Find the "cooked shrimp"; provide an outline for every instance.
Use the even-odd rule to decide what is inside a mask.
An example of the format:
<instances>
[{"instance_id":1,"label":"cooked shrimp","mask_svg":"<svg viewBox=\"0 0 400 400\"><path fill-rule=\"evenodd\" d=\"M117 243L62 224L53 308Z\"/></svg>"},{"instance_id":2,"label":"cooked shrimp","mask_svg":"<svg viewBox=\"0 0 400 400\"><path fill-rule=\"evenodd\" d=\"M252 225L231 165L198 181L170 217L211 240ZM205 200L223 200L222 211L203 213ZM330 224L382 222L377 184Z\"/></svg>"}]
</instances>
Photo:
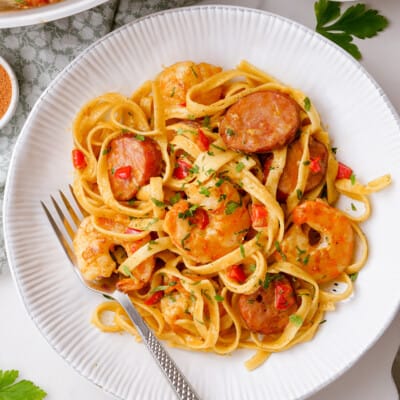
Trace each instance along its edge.
<instances>
[{"instance_id":1,"label":"cooked shrimp","mask_svg":"<svg viewBox=\"0 0 400 400\"><path fill-rule=\"evenodd\" d=\"M173 291L167 295L162 298L160 302L161 310L164 318L168 324L173 325L177 319L183 318L193 311L193 304L188 293L182 293L177 291Z\"/></svg>"},{"instance_id":2,"label":"cooked shrimp","mask_svg":"<svg viewBox=\"0 0 400 400\"><path fill-rule=\"evenodd\" d=\"M167 107L170 106L185 106L186 102L186 94L188 89L221 71L223 68L206 63L201 63L197 64L190 61L176 63L168 67L161 72L158 77L162 97ZM208 105L220 99L222 91L222 88L216 88L208 92L200 95L195 100L200 103Z\"/></svg>"},{"instance_id":3,"label":"cooked shrimp","mask_svg":"<svg viewBox=\"0 0 400 400\"><path fill-rule=\"evenodd\" d=\"M280 256L297 265L307 272L319 283L327 282L334 279L346 269L351 263L353 258L355 245L355 235L350 220L338 210L319 200L311 201L309 200L302 203L294 209L292 214L293 224L289 229L282 242Z\"/></svg>"},{"instance_id":4,"label":"cooked shrimp","mask_svg":"<svg viewBox=\"0 0 400 400\"><path fill-rule=\"evenodd\" d=\"M125 259L150 240L149 235L143 238L135 241L129 241L117 240L111 236L106 235L96 229L93 222L93 217L85 217L81 223L74 239L73 244L77 260L77 265L85 279L91 281L103 278L107 278L117 271L118 264L113 258L118 258L121 265ZM145 285L150 280L155 262L153 257L150 257L132 271L132 276L128 279L122 279L117 283L117 287L124 292L139 289ZM120 222L102 219L102 225L107 229L112 229L116 232L124 232L128 227ZM122 256L112 258L111 253L116 250L117 246L123 247Z\"/></svg>"},{"instance_id":5,"label":"cooked shrimp","mask_svg":"<svg viewBox=\"0 0 400 400\"><path fill-rule=\"evenodd\" d=\"M201 186L191 185L187 192L188 200L181 200L172 207L166 215L164 225L164 229L170 236L175 246L199 263L208 263L221 257L235 249L241 244L249 229L251 223L247 206L241 198L239 193L231 183L225 180L218 180L212 179L207 185Z\"/></svg>"},{"instance_id":6,"label":"cooked shrimp","mask_svg":"<svg viewBox=\"0 0 400 400\"><path fill-rule=\"evenodd\" d=\"M268 274L269 284L267 288L261 287L254 293L250 295L246 295L242 294L239 298L239 311L249 330L253 332L262 333L267 335L281 333L289 322L289 317L296 312L298 306L296 301L295 292L289 279L282 274Z\"/></svg>"}]
</instances>

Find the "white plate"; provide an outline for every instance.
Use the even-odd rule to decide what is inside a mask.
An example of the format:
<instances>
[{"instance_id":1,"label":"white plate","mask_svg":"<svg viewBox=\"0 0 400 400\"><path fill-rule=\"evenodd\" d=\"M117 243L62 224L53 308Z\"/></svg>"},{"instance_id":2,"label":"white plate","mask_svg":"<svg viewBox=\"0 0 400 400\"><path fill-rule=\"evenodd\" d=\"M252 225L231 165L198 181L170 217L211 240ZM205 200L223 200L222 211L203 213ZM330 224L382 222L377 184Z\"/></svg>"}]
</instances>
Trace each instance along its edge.
<instances>
[{"instance_id":1,"label":"white plate","mask_svg":"<svg viewBox=\"0 0 400 400\"><path fill-rule=\"evenodd\" d=\"M43 23L55 20L73 15L94 7L109 0L63 0L63 1L48 6L32 8L27 10L7 11L8 12L0 11L0 28L8 28L24 26Z\"/></svg>"},{"instance_id":2,"label":"white plate","mask_svg":"<svg viewBox=\"0 0 400 400\"><path fill-rule=\"evenodd\" d=\"M145 80L153 77L164 66L179 60L207 61L229 68L246 59L292 86L301 88L319 109L322 119L328 126L340 159L353 167L358 178L364 182L389 172L395 181L392 186L372 196L373 216L362 226L370 241L370 254L368 263L356 282L355 296L339 305L336 312L329 313L314 340L273 356L263 366L251 373L245 370L243 362L253 353L243 350L226 357L171 349L171 353L203 399L265 399L284 400L305 398L336 378L354 363L379 337L395 315L400 301L400 269L398 265L398 228L400 224L399 204L400 126L399 119L386 97L374 81L356 61L336 46L299 24L275 15L249 9L220 6L207 6L173 10L143 18L112 33L92 46L63 71L41 97L32 112L19 138L10 167L4 204L5 234L9 260L18 289L28 312L48 341L63 358L87 378L121 398L172 399L174 395L143 346L127 335L101 333L89 323L92 310L102 299L84 289L75 277L42 212L38 202L72 181L73 172L70 156L72 146L71 125L76 113L87 100L108 91L117 91L128 95Z\"/></svg>"}]
</instances>

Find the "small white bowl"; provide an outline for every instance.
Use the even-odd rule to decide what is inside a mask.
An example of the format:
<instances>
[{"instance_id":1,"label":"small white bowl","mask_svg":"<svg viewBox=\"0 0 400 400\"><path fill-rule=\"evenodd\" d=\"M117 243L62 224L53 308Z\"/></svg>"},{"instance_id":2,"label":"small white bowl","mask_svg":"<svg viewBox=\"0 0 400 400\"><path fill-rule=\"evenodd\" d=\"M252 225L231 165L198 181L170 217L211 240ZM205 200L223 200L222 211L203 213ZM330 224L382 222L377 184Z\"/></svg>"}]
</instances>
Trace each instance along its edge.
<instances>
[{"instance_id":1,"label":"small white bowl","mask_svg":"<svg viewBox=\"0 0 400 400\"><path fill-rule=\"evenodd\" d=\"M18 104L19 94L19 88L18 81L13 70L12 69L5 59L0 56L0 64L5 70L9 76L11 81L12 90L12 94L10 103L8 108L4 115L0 119L0 129L2 129L10 120L14 114L16 110Z\"/></svg>"}]
</instances>

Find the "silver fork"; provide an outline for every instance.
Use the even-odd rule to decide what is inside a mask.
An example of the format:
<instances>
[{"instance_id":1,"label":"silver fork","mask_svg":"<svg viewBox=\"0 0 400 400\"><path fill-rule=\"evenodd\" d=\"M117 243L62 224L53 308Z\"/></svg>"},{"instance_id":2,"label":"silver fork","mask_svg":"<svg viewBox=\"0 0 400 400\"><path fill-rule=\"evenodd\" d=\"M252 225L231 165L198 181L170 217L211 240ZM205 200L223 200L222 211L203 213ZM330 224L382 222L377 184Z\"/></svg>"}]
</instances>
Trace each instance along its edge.
<instances>
[{"instance_id":1,"label":"silver fork","mask_svg":"<svg viewBox=\"0 0 400 400\"><path fill-rule=\"evenodd\" d=\"M178 399L191 400L199 400L199 397L191 385L176 365L162 345L148 327L138 312L133 305L128 295L115 288L115 281L108 279L101 282L89 282L84 279L76 265L75 255L72 249L72 241L80 221L85 213L80 207L70 185L69 189L72 195L67 197L61 190L59 192L61 200L59 204L52 195L50 197L57 215L52 215L45 203L41 201L42 206L50 223L68 258L75 271L84 285L96 292L112 298L118 302L122 306L137 329L144 342L158 365L165 375L178 397ZM63 209L68 212L64 213Z\"/></svg>"}]
</instances>

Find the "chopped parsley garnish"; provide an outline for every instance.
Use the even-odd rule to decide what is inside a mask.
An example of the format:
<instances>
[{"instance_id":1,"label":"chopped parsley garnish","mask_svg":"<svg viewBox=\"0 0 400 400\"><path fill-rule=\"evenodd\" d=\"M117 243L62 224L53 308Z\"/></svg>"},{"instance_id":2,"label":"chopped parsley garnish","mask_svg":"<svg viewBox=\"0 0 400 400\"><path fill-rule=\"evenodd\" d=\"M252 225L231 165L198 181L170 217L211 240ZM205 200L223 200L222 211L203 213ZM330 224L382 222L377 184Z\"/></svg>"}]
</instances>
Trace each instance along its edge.
<instances>
[{"instance_id":1,"label":"chopped parsley garnish","mask_svg":"<svg viewBox=\"0 0 400 400\"><path fill-rule=\"evenodd\" d=\"M307 96L304 100L304 107L305 111L310 111L311 107L311 102L309 98Z\"/></svg>"},{"instance_id":2,"label":"chopped parsley garnish","mask_svg":"<svg viewBox=\"0 0 400 400\"><path fill-rule=\"evenodd\" d=\"M217 149L224 152L226 151L226 149L214 144L215 143L211 143L211 147L212 146Z\"/></svg>"},{"instance_id":3,"label":"chopped parsley garnish","mask_svg":"<svg viewBox=\"0 0 400 400\"><path fill-rule=\"evenodd\" d=\"M186 234L181 240L181 244L182 248L186 250L191 250L185 247L185 242L190 236L190 232Z\"/></svg>"},{"instance_id":4,"label":"chopped parsley garnish","mask_svg":"<svg viewBox=\"0 0 400 400\"><path fill-rule=\"evenodd\" d=\"M203 127L210 128L210 116L205 116L203 120L202 125Z\"/></svg>"},{"instance_id":5,"label":"chopped parsley garnish","mask_svg":"<svg viewBox=\"0 0 400 400\"><path fill-rule=\"evenodd\" d=\"M204 196L208 197L210 196L210 192L208 188L204 186L202 186L199 191L199 193L204 195Z\"/></svg>"},{"instance_id":6,"label":"chopped parsley garnish","mask_svg":"<svg viewBox=\"0 0 400 400\"><path fill-rule=\"evenodd\" d=\"M351 184L354 185L356 181L356 177L354 173L352 173L350 177Z\"/></svg>"},{"instance_id":7,"label":"chopped parsley garnish","mask_svg":"<svg viewBox=\"0 0 400 400\"><path fill-rule=\"evenodd\" d=\"M232 128L227 128L226 130L226 134L229 136L234 136L235 134L234 130L230 129Z\"/></svg>"},{"instance_id":8,"label":"chopped parsley garnish","mask_svg":"<svg viewBox=\"0 0 400 400\"><path fill-rule=\"evenodd\" d=\"M176 204L180 199L181 201L181 197L180 193L177 193L173 195L170 199L170 201L169 199L171 205L172 205Z\"/></svg>"},{"instance_id":9,"label":"chopped parsley garnish","mask_svg":"<svg viewBox=\"0 0 400 400\"><path fill-rule=\"evenodd\" d=\"M218 294L217 293L214 297L214 299L218 302L222 302L224 301L224 297Z\"/></svg>"},{"instance_id":10,"label":"chopped parsley garnish","mask_svg":"<svg viewBox=\"0 0 400 400\"><path fill-rule=\"evenodd\" d=\"M296 193L298 200L301 200L303 196L303 194L302 190L298 189L297 188Z\"/></svg>"},{"instance_id":11,"label":"chopped parsley garnish","mask_svg":"<svg viewBox=\"0 0 400 400\"><path fill-rule=\"evenodd\" d=\"M301 326L303 322L303 318L299 315L297 314L293 314L289 316L289 318L290 322L297 326Z\"/></svg>"},{"instance_id":12,"label":"chopped parsley garnish","mask_svg":"<svg viewBox=\"0 0 400 400\"><path fill-rule=\"evenodd\" d=\"M211 297L210 296L207 292L207 289L201 289L201 294L205 297L210 301L212 301Z\"/></svg>"},{"instance_id":13,"label":"chopped parsley garnish","mask_svg":"<svg viewBox=\"0 0 400 400\"><path fill-rule=\"evenodd\" d=\"M224 183L225 179L223 178L218 178L220 179L216 182L215 186L218 187L219 187Z\"/></svg>"},{"instance_id":14,"label":"chopped parsley garnish","mask_svg":"<svg viewBox=\"0 0 400 400\"><path fill-rule=\"evenodd\" d=\"M127 277L128 275L131 279L135 280L135 278L132 274L128 266L127 265L123 265L121 266L122 270Z\"/></svg>"},{"instance_id":15,"label":"chopped parsley garnish","mask_svg":"<svg viewBox=\"0 0 400 400\"><path fill-rule=\"evenodd\" d=\"M107 148L102 151L102 155L107 155L110 151L112 149L109 148Z\"/></svg>"},{"instance_id":16,"label":"chopped parsley garnish","mask_svg":"<svg viewBox=\"0 0 400 400\"><path fill-rule=\"evenodd\" d=\"M357 211L357 209L354 203L351 203L351 208L353 211Z\"/></svg>"},{"instance_id":17,"label":"chopped parsley garnish","mask_svg":"<svg viewBox=\"0 0 400 400\"><path fill-rule=\"evenodd\" d=\"M280 246L280 243L277 241L275 241L275 247L277 251L285 262L287 259L286 255L283 252Z\"/></svg>"},{"instance_id":18,"label":"chopped parsley garnish","mask_svg":"<svg viewBox=\"0 0 400 400\"><path fill-rule=\"evenodd\" d=\"M254 272L256 269L256 264L251 264L249 267L250 272Z\"/></svg>"},{"instance_id":19,"label":"chopped parsley garnish","mask_svg":"<svg viewBox=\"0 0 400 400\"><path fill-rule=\"evenodd\" d=\"M135 138L140 141L144 141L145 140L145 136L144 135L136 134Z\"/></svg>"},{"instance_id":20,"label":"chopped parsley garnish","mask_svg":"<svg viewBox=\"0 0 400 400\"><path fill-rule=\"evenodd\" d=\"M279 280L283 278L283 277L280 273L274 274L276 273L272 274L267 272L265 276L265 278L263 282L262 283L262 287L263 285L264 289L268 289L269 286L272 281Z\"/></svg>"},{"instance_id":21,"label":"chopped parsley garnish","mask_svg":"<svg viewBox=\"0 0 400 400\"><path fill-rule=\"evenodd\" d=\"M221 194L218 200L218 202L222 202L222 201L226 200L227 195L225 194Z\"/></svg>"},{"instance_id":22,"label":"chopped parsley garnish","mask_svg":"<svg viewBox=\"0 0 400 400\"><path fill-rule=\"evenodd\" d=\"M159 200L152 197L151 200L155 206L160 207L165 207L165 203Z\"/></svg>"},{"instance_id":23,"label":"chopped parsley garnish","mask_svg":"<svg viewBox=\"0 0 400 400\"><path fill-rule=\"evenodd\" d=\"M244 168L246 166L242 163L244 162L238 162L235 169L236 169L237 172L241 172Z\"/></svg>"},{"instance_id":24,"label":"chopped parsley garnish","mask_svg":"<svg viewBox=\"0 0 400 400\"><path fill-rule=\"evenodd\" d=\"M174 97L175 93L176 87L174 86L171 92L170 97Z\"/></svg>"},{"instance_id":25,"label":"chopped parsley garnish","mask_svg":"<svg viewBox=\"0 0 400 400\"><path fill-rule=\"evenodd\" d=\"M337 152L337 147L332 147L331 150L333 154L336 154Z\"/></svg>"},{"instance_id":26,"label":"chopped parsley garnish","mask_svg":"<svg viewBox=\"0 0 400 400\"><path fill-rule=\"evenodd\" d=\"M241 203L236 202L231 200L226 205L225 209L225 213L226 215L230 215L234 213L237 208L241 206Z\"/></svg>"},{"instance_id":27,"label":"chopped parsley garnish","mask_svg":"<svg viewBox=\"0 0 400 400\"><path fill-rule=\"evenodd\" d=\"M353 281L354 283L354 280L355 282L358 276L358 272L354 272L356 273L349 274L349 276L352 282Z\"/></svg>"},{"instance_id":28,"label":"chopped parsley garnish","mask_svg":"<svg viewBox=\"0 0 400 400\"><path fill-rule=\"evenodd\" d=\"M245 252L245 250L243 244L240 244L240 253L242 257L243 258L245 258L246 257Z\"/></svg>"},{"instance_id":29,"label":"chopped parsley garnish","mask_svg":"<svg viewBox=\"0 0 400 400\"><path fill-rule=\"evenodd\" d=\"M193 217L195 212L199 206L200 205L193 204L195 205L190 205L190 207L186 210L183 212L178 213L178 217L182 219L185 219L189 217Z\"/></svg>"},{"instance_id":30,"label":"chopped parsley garnish","mask_svg":"<svg viewBox=\"0 0 400 400\"><path fill-rule=\"evenodd\" d=\"M158 286L157 286L148 293L151 294L152 294L156 292L163 291L167 289L168 289L169 286L167 285L160 285Z\"/></svg>"},{"instance_id":31,"label":"chopped parsley garnish","mask_svg":"<svg viewBox=\"0 0 400 400\"><path fill-rule=\"evenodd\" d=\"M193 66L191 66L191 70L193 74L197 79L198 77L198 75Z\"/></svg>"},{"instance_id":32,"label":"chopped parsley garnish","mask_svg":"<svg viewBox=\"0 0 400 400\"><path fill-rule=\"evenodd\" d=\"M197 174L199 171L199 166L195 164L192 168L189 169L189 172L192 174Z\"/></svg>"}]
</instances>

